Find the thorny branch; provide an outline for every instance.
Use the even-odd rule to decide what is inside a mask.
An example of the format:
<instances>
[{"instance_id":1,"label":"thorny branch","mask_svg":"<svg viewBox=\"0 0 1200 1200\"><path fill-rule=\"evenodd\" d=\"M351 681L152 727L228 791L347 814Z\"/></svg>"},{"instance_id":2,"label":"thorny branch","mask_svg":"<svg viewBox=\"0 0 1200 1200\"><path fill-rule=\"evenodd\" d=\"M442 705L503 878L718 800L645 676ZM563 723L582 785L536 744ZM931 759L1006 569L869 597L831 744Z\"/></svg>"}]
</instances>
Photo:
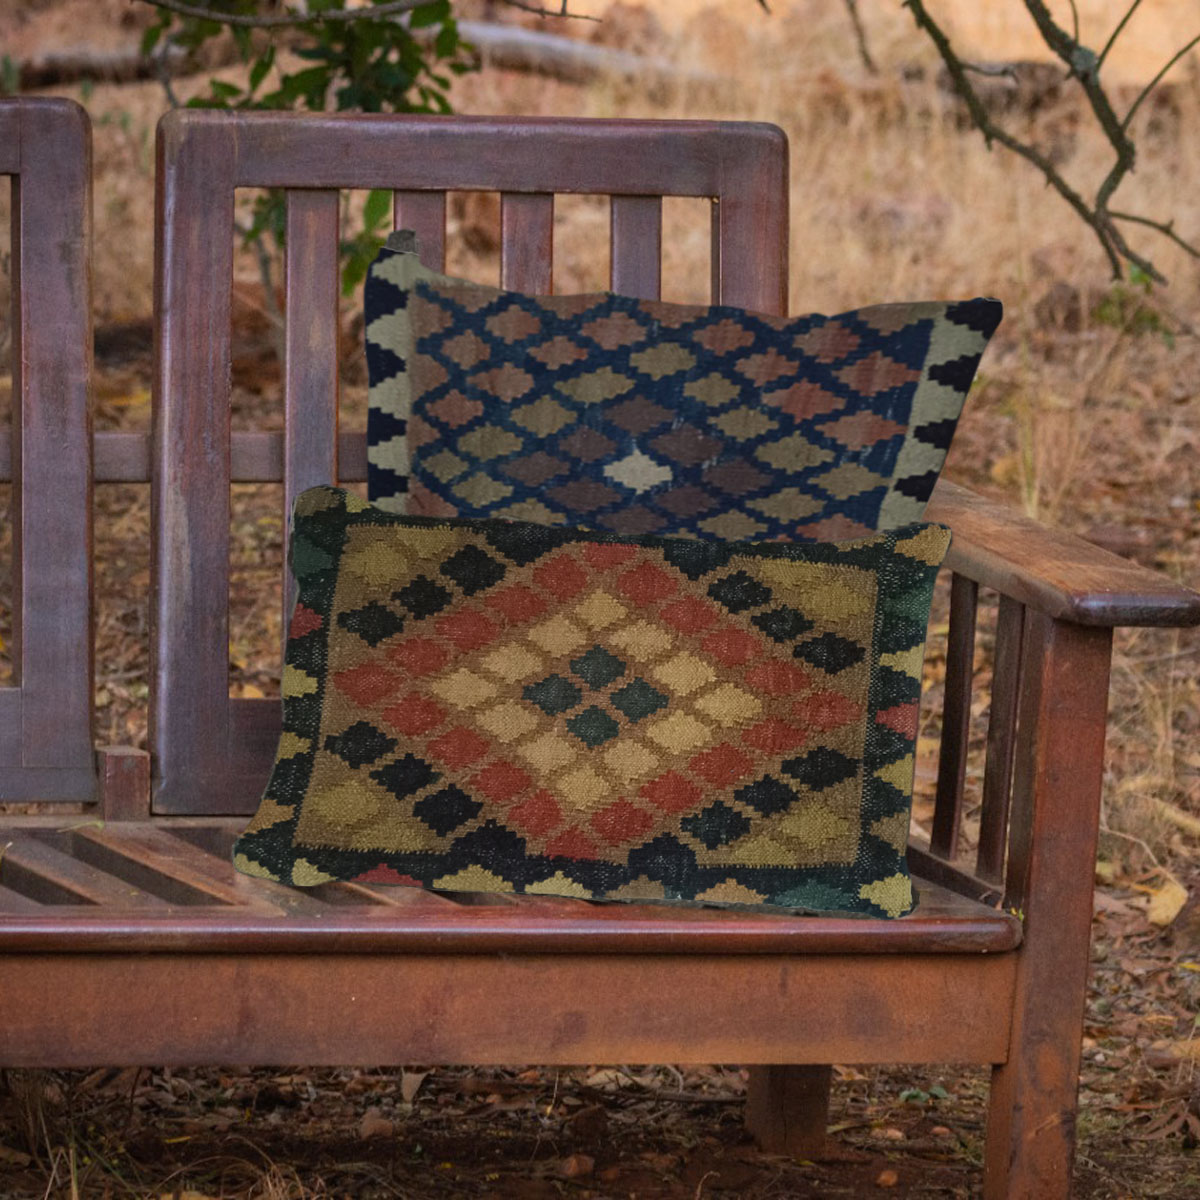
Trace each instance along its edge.
<instances>
[{"instance_id":1,"label":"thorny branch","mask_svg":"<svg viewBox=\"0 0 1200 1200\"><path fill-rule=\"evenodd\" d=\"M1114 162L1090 202L1065 179L1048 157L1033 145L1019 139L992 119L967 73L984 71L962 60L939 24L929 15L923 0L904 0L919 28L931 38L955 87L966 104L972 120L990 147L994 141L1035 165L1049 184L1096 234L1115 278L1121 278L1123 264L1129 264L1160 283L1166 279L1150 260L1132 249L1115 222L1131 222L1157 231L1191 255L1200 259L1200 247L1176 234L1173 222L1166 222L1111 209L1108 204L1122 181L1136 166L1136 147L1128 131L1135 112L1172 67L1200 41L1200 34L1182 47L1141 91L1124 117L1119 117L1099 78L1101 66L1142 0L1134 0L1099 54L1083 45L1078 38L1078 14L1072 2L1073 32L1069 32L1057 24L1042 0L1024 0L1025 6L1046 44L1066 66L1068 77L1078 81L1099 125L1114 152Z\"/></svg>"}]
</instances>

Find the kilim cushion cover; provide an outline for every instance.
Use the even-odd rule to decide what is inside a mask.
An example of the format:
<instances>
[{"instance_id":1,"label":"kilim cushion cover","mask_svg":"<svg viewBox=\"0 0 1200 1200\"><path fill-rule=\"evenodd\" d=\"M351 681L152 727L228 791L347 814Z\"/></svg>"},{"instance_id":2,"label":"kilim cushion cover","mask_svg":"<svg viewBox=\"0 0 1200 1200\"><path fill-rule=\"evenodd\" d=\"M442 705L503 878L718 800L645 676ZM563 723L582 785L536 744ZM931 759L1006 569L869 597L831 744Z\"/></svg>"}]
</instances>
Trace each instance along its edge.
<instances>
[{"instance_id":1,"label":"kilim cushion cover","mask_svg":"<svg viewBox=\"0 0 1200 1200\"><path fill-rule=\"evenodd\" d=\"M512 891L602 899L692 901L899 916L914 906L906 853L923 646L934 578L951 536L943 526L919 524L845 543L743 543L622 536L516 522L435 519L389 514L335 488L307 490L296 502L290 557L299 586L283 675L284 719L277 760L260 809L234 850L242 871L301 885L341 879L466 891Z\"/></svg>"},{"instance_id":2,"label":"kilim cushion cover","mask_svg":"<svg viewBox=\"0 0 1200 1200\"><path fill-rule=\"evenodd\" d=\"M374 355L369 423L369 494L382 508L434 516L503 517L611 530L728 539L829 539L855 537L919 520L936 481L981 354L1002 313L997 300L880 305L832 317L773 318L725 306L689 307L604 294L537 298L448 280L407 264L411 254L380 257L367 300L368 353Z\"/></svg>"},{"instance_id":3,"label":"kilim cushion cover","mask_svg":"<svg viewBox=\"0 0 1200 1200\"><path fill-rule=\"evenodd\" d=\"M364 342L368 373L368 467L370 492L393 498L382 506L403 512L403 496L407 489L407 453L406 434L410 400L407 366L412 356L412 329L406 315L409 291L419 278L470 285L438 274L423 266L418 258L416 234L410 230L394 230L370 266L364 284Z\"/></svg>"}]
</instances>

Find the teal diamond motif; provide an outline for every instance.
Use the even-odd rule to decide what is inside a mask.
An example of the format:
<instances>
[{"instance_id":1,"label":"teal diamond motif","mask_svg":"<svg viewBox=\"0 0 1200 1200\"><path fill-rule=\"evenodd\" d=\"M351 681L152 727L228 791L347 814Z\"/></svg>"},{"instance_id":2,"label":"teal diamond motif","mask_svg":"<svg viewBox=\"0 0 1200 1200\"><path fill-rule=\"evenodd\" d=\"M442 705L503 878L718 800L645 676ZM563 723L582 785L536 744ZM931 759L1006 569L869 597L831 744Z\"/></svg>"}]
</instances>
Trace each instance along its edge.
<instances>
[{"instance_id":1,"label":"teal diamond motif","mask_svg":"<svg viewBox=\"0 0 1200 1200\"><path fill-rule=\"evenodd\" d=\"M639 677L609 696L610 703L632 722L637 722L669 704L669 697L656 689Z\"/></svg>"},{"instance_id":2,"label":"teal diamond motif","mask_svg":"<svg viewBox=\"0 0 1200 1200\"><path fill-rule=\"evenodd\" d=\"M597 645L578 658L572 660L571 665L573 672L593 689L603 688L625 673L625 664L613 654Z\"/></svg>"},{"instance_id":3,"label":"teal diamond motif","mask_svg":"<svg viewBox=\"0 0 1200 1200\"><path fill-rule=\"evenodd\" d=\"M616 737L620 728L618 723L599 707L591 706L566 721L567 728L590 748L594 748Z\"/></svg>"},{"instance_id":4,"label":"teal diamond motif","mask_svg":"<svg viewBox=\"0 0 1200 1200\"><path fill-rule=\"evenodd\" d=\"M523 697L540 707L547 715L554 716L564 713L577 705L582 697L582 693L577 686L561 676L554 674L536 683L526 686L523 692Z\"/></svg>"}]
</instances>

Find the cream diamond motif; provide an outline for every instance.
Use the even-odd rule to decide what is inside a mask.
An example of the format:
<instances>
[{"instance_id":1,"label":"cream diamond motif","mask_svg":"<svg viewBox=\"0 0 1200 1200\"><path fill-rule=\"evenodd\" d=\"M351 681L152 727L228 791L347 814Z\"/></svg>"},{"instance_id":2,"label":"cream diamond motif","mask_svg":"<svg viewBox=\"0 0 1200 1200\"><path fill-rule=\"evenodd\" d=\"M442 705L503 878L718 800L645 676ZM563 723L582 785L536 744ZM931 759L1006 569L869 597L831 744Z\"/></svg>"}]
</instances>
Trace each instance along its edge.
<instances>
[{"instance_id":1,"label":"cream diamond motif","mask_svg":"<svg viewBox=\"0 0 1200 1200\"><path fill-rule=\"evenodd\" d=\"M673 473L671 469L647 455L635 446L634 450L624 458L605 467L603 474L630 490L639 494L652 488L672 478Z\"/></svg>"}]
</instances>

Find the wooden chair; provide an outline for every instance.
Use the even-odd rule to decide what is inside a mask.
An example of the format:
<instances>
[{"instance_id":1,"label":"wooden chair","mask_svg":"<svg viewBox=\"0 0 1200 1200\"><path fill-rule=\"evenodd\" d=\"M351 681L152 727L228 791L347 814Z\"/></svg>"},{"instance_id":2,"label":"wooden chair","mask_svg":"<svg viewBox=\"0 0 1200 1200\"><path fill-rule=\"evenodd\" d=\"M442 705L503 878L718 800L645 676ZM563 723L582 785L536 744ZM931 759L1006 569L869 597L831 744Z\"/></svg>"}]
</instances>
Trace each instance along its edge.
<instances>
[{"instance_id":1,"label":"wooden chair","mask_svg":"<svg viewBox=\"0 0 1200 1200\"><path fill-rule=\"evenodd\" d=\"M803 1151L823 1137L831 1061L981 1063L993 1066L984 1194L1046 1200L1069 1191L1112 626L1198 623L1200 597L1079 540L1046 530L945 482L929 512L955 529L944 731L932 844L912 851L923 903L913 915L893 922L599 905L570 900L442 895L339 883L301 892L235 874L228 850L265 782L279 725L278 702L228 696L229 503L231 481L283 481L286 501L310 484L365 477L364 434L337 430L338 188L394 188L396 224L417 228L428 263L442 266L447 188L502 192L502 284L516 289L549 290L554 192L612 194L612 288L644 297L658 296L663 194L711 198L714 298L776 314L786 307L787 148L780 130L758 124L171 113L158 130L155 420L152 434L89 434L88 139L82 112L64 101L0 102L0 169L16 178L18 409L0 471L17 495L18 684L0 691L0 800L43 800L45 815L3 817L0 832L0 1065L82 1067L103 1064L720 1061L754 1064L747 1119L768 1147ZM150 751L90 744L90 445L97 482L152 479L154 546ZM285 429L230 433L231 220L237 187L287 189ZM978 861L957 861L978 589L1001 594ZM89 803L84 817L60 815L62 801Z\"/></svg>"}]
</instances>

